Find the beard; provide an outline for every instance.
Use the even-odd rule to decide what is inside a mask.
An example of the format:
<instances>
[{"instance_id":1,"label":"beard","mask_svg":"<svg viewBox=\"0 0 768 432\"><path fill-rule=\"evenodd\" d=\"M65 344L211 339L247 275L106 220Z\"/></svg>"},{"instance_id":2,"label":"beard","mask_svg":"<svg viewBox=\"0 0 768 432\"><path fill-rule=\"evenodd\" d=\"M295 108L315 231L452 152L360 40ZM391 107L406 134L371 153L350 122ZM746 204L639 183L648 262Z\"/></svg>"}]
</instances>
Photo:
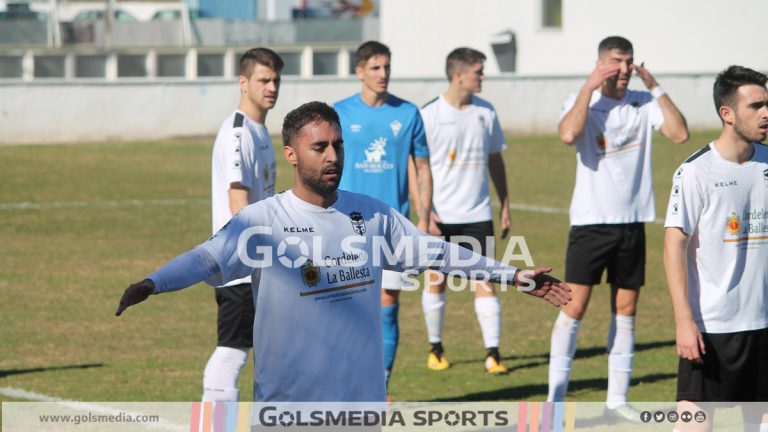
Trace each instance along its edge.
<instances>
[{"instance_id":1,"label":"beard","mask_svg":"<svg viewBox=\"0 0 768 432\"><path fill-rule=\"evenodd\" d=\"M340 165L334 165L331 167L326 168L317 173L310 172L299 166L299 175L302 182L307 188L321 196L326 196L335 192L338 188L343 170ZM334 168L338 174L338 177L334 180L326 180L321 177L327 172L329 168Z\"/></svg>"},{"instance_id":2,"label":"beard","mask_svg":"<svg viewBox=\"0 0 768 432\"><path fill-rule=\"evenodd\" d=\"M744 128L738 123L734 123L733 128L734 132L742 139L747 142L763 142L766 138L766 134L761 133L760 131L756 131L750 132Z\"/></svg>"}]
</instances>

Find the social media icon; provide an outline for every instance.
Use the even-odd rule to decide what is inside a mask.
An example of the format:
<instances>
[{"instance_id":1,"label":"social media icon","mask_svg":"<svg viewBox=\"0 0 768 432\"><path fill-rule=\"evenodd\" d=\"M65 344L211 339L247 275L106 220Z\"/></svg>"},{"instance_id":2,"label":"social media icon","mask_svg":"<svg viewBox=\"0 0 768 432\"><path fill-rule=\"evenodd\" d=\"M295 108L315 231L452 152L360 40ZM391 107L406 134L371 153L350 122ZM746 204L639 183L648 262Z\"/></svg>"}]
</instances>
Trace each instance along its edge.
<instances>
[{"instance_id":1,"label":"social media icon","mask_svg":"<svg viewBox=\"0 0 768 432\"><path fill-rule=\"evenodd\" d=\"M671 411L667 413L667 417L668 421L673 423L677 421L679 417L678 413L675 411Z\"/></svg>"},{"instance_id":2,"label":"social media icon","mask_svg":"<svg viewBox=\"0 0 768 432\"><path fill-rule=\"evenodd\" d=\"M684 412L680 414L680 418L683 422L687 423L691 421L693 419L693 415L689 412L688 411L684 411Z\"/></svg>"},{"instance_id":3,"label":"social media icon","mask_svg":"<svg viewBox=\"0 0 768 432\"><path fill-rule=\"evenodd\" d=\"M702 423L706 421L706 416L705 412L701 411L697 411L694 416L694 420L697 422Z\"/></svg>"},{"instance_id":4,"label":"social media icon","mask_svg":"<svg viewBox=\"0 0 768 432\"><path fill-rule=\"evenodd\" d=\"M657 411L654 414L654 420L658 423L662 422L665 418L666 417L664 413L665 412Z\"/></svg>"},{"instance_id":5,"label":"social media icon","mask_svg":"<svg viewBox=\"0 0 768 432\"><path fill-rule=\"evenodd\" d=\"M645 423L647 423L651 421L652 417L652 415L650 411L642 411L640 415L640 419Z\"/></svg>"}]
</instances>

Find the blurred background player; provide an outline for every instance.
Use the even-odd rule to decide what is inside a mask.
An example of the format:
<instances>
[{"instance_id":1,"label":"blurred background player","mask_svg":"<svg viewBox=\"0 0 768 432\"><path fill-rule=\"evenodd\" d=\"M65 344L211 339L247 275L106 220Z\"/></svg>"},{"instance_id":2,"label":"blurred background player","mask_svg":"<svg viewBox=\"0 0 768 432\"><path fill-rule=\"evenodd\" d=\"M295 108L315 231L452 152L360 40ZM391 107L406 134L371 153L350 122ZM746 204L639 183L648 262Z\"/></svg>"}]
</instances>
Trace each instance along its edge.
<instances>
[{"instance_id":1,"label":"blurred background player","mask_svg":"<svg viewBox=\"0 0 768 432\"><path fill-rule=\"evenodd\" d=\"M270 136L265 126L268 111L274 107L278 97L283 61L277 54L266 48L255 48L247 51L240 57L239 82L241 96L238 107L222 124L218 132L213 149L212 164L212 220L214 234L245 206L275 194L276 161ZM239 401L238 379L252 346L254 309L250 276L229 282L225 287L214 290L218 307L217 330L217 347L211 356L205 369L203 383L203 401Z\"/></svg>"},{"instance_id":2,"label":"blurred background player","mask_svg":"<svg viewBox=\"0 0 768 432\"><path fill-rule=\"evenodd\" d=\"M502 238L506 237L510 224L505 168L501 152L507 146L494 107L488 102L476 96L482 87L485 54L470 48L457 48L447 56L446 73L450 84L446 92L425 105L421 110L431 156L430 162L434 180L433 214L430 232L471 248L470 244L453 236L471 237L479 242L479 249L473 248L484 256L494 256L494 248L487 248L487 239L494 237L488 177L489 172L501 204L500 223L502 230ZM486 350L485 369L492 374L506 373L508 369L502 364L499 352L501 321L501 306L492 285L475 281L475 309ZM422 301L429 341L432 345L428 360L428 369L443 370L449 367L442 344L443 323L446 300L446 281L442 275L428 272L429 284L423 292Z\"/></svg>"},{"instance_id":3,"label":"blurred background player","mask_svg":"<svg viewBox=\"0 0 768 432\"><path fill-rule=\"evenodd\" d=\"M768 92L766 75L741 66L732 66L717 76L713 90L715 107L723 123L720 136L687 159L675 173L665 222L664 263L675 316L677 353L680 357L676 397L678 401L704 402L715 401L768 402L768 252L768 243L765 239L765 219L768 214L768 148L760 144L768 134ZM745 430L768 431L768 413L763 426L759 426L766 405L744 404ZM706 416L711 428L712 415Z\"/></svg>"},{"instance_id":4,"label":"blurred background player","mask_svg":"<svg viewBox=\"0 0 768 432\"><path fill-rule=\"evenodd\" d=\"M570 212L570 231L566 262L566 279L574 293L574 301L562 308L552 330L549 372L549 401L563 401L566 394L580 324L588 305L593 285L600 283L603 270L608 269L607 281L611 286L611 321L607 344L609 370L606 412L626 420L639 421L639 414L626 403L633 360L636 310L639 290L644 283L645 267L645 241L644 222L653 222L655 218L651 165L652 127L677 144L688 140L688 130L683 116L647 69L634 65L633 45L624 37L612 36L600 41L596 66L579 92L568 97L563 106L559 128L560 139L566 144L575 146L577 154L577 172ZM638 74L649 91L633 91L627 89L633 70Z\"/></svg>"},{"instance_id":5,"label":"blurred background player","mask_svg":"<svg viewBox=\"0 0 768 432\"><path fill-rule=\"evenodd\" d=\"M388 47L376 41L368 41L359 46L355 55L356 67L355 72L362 84L362 91L333 105L340 116L346 154L344 172L339 188L365 194L381 200L405 216L409 217L409 188L417 206L418 228L422 231L427 232L432 198L432 179L429 163L429 152L426 141L422 119L416 106L388 93L391 54ZM384 346L385 373L388 382L395 360L399 337L398 315L400 290L409 284L406 277L400 273L384 270L382 284L382 327Z\"/></svg>"}]
</instances>

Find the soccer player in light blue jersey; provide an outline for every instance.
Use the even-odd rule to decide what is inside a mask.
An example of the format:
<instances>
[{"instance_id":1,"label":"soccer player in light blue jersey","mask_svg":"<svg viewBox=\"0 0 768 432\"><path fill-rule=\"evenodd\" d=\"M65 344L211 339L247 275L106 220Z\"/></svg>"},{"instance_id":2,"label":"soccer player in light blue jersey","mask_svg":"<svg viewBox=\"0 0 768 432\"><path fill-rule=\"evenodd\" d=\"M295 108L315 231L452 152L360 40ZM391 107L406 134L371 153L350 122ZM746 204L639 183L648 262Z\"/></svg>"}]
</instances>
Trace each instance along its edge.
<instances>
[{"instance_id":1,"label":"soccer player in light blue jersey","mask_svg":"<svg viewBox=\"0 0 768 432\"><path fill-rule=\"evenodd\" d=\"M334 107L340 116L346 154L344 169L345 174L340 183L340 189L366 194L381 200L405 216L409 216L409 192L414 195L419 229L426 232L429 225L432 196L432 179L429 160L429 154L422 119L417 106L388 93L391 53L387 46L375 41L368 41L359 46L355 55L356 67L355 72L362 84L361 91L335 104ZM395 359L399 337L398 316L400 290L409 286L408 278L399 273L385 270L382 283L382 327L384 343L385 374L388 382Z\"/></svg>"},{"instance_id":2,"label":"soccer player in light blue jersey","mask_svg":"<svg viewBox=\"0 0 768 432\"><path fill-rule=\"evenodd\" d=\"M375 198L338 189L343 170L344 148L339 118L331 107L321 102L310 102L288 113L283 125L284 156L293 167L295 182L290 190L247 206L209 240L175 258L147 278L124 290L116 315L156 294L175 291L202 281L217 286L251 274L255 304L254 329L254 400L266 402L383 402L386 398L380 310L381 276L383 270L418 273L430 268L446 274L459 273L497 283L511 283L555 306L561 306L570 300L568 285L547 274L552 268L522 270L494 261L459 246L421 232L400 213ZM395 250L398 244L412 251L412 257L402 254L376 259L378 249ZM163 331L161 322L156 331Z\"/></svg>"}]
</instances>

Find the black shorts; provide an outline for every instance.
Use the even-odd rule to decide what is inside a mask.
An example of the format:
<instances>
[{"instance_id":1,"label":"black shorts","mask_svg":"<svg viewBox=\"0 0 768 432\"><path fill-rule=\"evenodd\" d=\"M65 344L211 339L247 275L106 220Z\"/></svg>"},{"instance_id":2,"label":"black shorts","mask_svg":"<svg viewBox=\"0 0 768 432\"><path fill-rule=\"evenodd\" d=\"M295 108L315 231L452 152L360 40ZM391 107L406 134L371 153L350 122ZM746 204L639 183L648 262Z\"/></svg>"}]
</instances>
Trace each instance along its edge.
<instances>
[{"instance_id":1,"label":"black shorts","mask_svg":"<svg viewBox=\"0 0 768 432\"><path fill-rule=\"evenodd\" d=\"M566 269L565 276L566 282L585 285L596 285L600 283L604 270L607 269L607 282L620 288L638 289L644 284L645 266L645 232L643 223L630 223L626 224L607 224L574 226L570 229L566 260Z\"/></svg>"},{"instance_id":2,"label":"black shorts","mask_svg":"<svg viewBox=\"0 0 768 432\"><path fill-rule=\"evenodd\" d=\"M228 287L216 288L215 293L218 306L218 314L217 329L218 337L217 346L236 348L251 348L253 344L253 327L255 311L252 292L251 284L240 284Z\"/></svg>"},{"instance_id":3,"label":"black shorts","mask_svg":"<svg viewBox=\"0 0 768 432\"><path fill-rule=\"evenodd\" d=\"M491 220L482 222L459 224L448 224L436 223L441 232L441 236L450 242L455 243L482 255L488 257L488 247L486 239L494 237L493 224ZM459 242L452 240L452 236L466 236L476 239L481 244L479 252L474 246L467 242ZM495 254L495 250L491 250L490 258Z\"/></svg>"},{"instance_id":4,"label":"black shorts","mask_svg":"<svg viewBox=\"0 0 768 432\"><path fill-rule=\"evenodd\" d=\"M677 388L677 401L684 400L696 402L768 402L768 329L752 331L720 334L702 334L706 353L703 357L703 364L695 364L688 360L680 359L679 364Z\"/></svg>"}]
</instances>

